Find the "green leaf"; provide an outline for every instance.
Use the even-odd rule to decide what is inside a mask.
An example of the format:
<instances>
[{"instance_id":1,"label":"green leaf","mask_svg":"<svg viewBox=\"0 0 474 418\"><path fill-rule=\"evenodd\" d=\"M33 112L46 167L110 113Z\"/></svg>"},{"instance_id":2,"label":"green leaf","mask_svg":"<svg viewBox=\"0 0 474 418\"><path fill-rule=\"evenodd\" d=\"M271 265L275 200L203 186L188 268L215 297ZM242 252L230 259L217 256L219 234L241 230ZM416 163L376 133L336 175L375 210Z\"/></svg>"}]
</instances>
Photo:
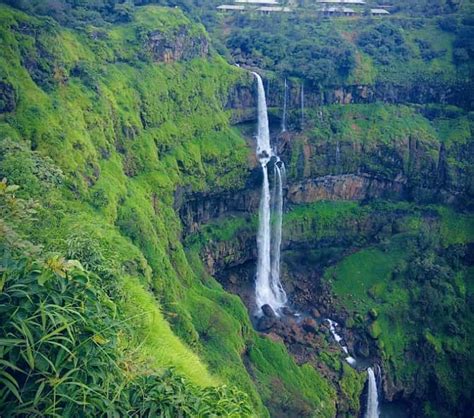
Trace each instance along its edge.
<instances>
[{"instance_id":1,"label":"green leaf","mask_svg":"<svg viewBox=\"0 0 474 418\"><path fill-rule=\"evenodd\" d=\"M19 344L23 343L26 341L23 339L19 339L9 338L11 339L5 338L0 338L0 345L9 346L15 346Z\"/></svg>"},{"instance_id":2,"label":"green leaf","mask_svg":"<svg viewBox=\"0 0 474 418\"><path fill-rule=\"evenodd\" d=\"M19 385L15 385L10 381L11 380L0 376L0 382L4 384L7 389L17 398L20 403L22 403L23 402L19 392L16 386L18 386Z\"/></svg>"},{"instance_id":3,"label":"green leaf","mask_svg":"<svg viewBox=\"0 0 474 418\"><path fill-rule=\"evenodd\" d=\"M39 403L40 397L44 389L45 385L45 381L43 379L40 384L37 390L33 400L33 405L35 406Z\"/></svg>"}]
</instances>

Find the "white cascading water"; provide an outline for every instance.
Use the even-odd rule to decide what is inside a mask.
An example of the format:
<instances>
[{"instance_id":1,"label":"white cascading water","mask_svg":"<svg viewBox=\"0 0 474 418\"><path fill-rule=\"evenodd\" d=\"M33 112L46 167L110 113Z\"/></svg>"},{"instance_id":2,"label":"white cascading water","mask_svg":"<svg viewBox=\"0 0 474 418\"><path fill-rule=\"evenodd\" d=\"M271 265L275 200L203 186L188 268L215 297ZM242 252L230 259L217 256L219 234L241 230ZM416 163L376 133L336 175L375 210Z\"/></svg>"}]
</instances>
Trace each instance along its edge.
<instances>
[{"instance_id":1,"label":"white cascading water","mask_svg":"<svg viewBox=\"0 0 474 418\"><path fill-rule=\"evenodd\" d=\"M372 368L370 366L367 370L368 374L368 391L367 408L365 418L379 418L378 392L377 388L377 384L375 374Z\"/></svg>"},{"instance_id":2,"label":"white cascading water","mask_svg":"<svg viewBox=\"0 0 474 418\"><path fill-rule=\"evenodd\" d=\"M353 366L356 364L356 360L351 356L349 355L349 351L347 345L343 345L343 341L342 337L338 334L336 330L336 326L338 326L338 323L330 319L327 319L328 322L330 327L330 331L334 338L336 342L340 345L344 352L348 356L344 359L348 362L347 363Z\"/></svg>"},{"instance_id":3,"label":"white cascading water","mask_svg":"<svg viewBox=\"0 0 474 418\"><path fill-rule=\"evenodd\" d=\"M279 274L281 235L282 200L282 164L277 156L277 163L275 164L276 182L274 196L274 206L276 221L273 230L273 246L272 242L271 213L271 200L268 173L268 163L274 154L271 149L267 108L265 93L261 77L257 73L253 73L258 83L258 122L257 145L257 156L262 167L263 179L259 213L259 224L257 240L258 254L256 281L256 296L257 314L261 314L261 307L266 304L270 305L276 314L286 304L287 298L279 279Z\"/></svg>"},{"instance_id":4,"label":"white cascading water","mask_svg":"<svg viewBox=\"0 0 474 418\"><path fill-rule=\"evenodd\" d=\"M284 86L284 93L283 108L282 123L281 132L286 132L287 128L286 129L287 109L288 91L288 87L287 80L285 77Z\"/></svg>"},{"instance_id":5,"label":"white cascading water","mask_svg":"<svg viewBox=\"0 0 474 418\"><path fill-rule=\"evenodd\" d=\"M274 167L274 183L273 218L271 242L271 286L275 299L276 305L280 307L284 306L287 301L286 293L283 288L280 281L280 255L282 235L283 194L283 186L285 179L285 167L282 161L277 157Z\"/></svg>"},{"instance_id":6,"label":"white cascading water","mask_svg":"<svg viewBox=\"0 0 474 418\"><path fill-rule=\"evenodd\" d=\"M268 119L267 106L266 101L265 92L262 80L259 74L253 72L252 74L256 77L258 84L258 122L257 145L257 156L262 166L266 166L269 161L271 157L272 153L270 142L269 124Z\"/></svg>"}]
</instances>

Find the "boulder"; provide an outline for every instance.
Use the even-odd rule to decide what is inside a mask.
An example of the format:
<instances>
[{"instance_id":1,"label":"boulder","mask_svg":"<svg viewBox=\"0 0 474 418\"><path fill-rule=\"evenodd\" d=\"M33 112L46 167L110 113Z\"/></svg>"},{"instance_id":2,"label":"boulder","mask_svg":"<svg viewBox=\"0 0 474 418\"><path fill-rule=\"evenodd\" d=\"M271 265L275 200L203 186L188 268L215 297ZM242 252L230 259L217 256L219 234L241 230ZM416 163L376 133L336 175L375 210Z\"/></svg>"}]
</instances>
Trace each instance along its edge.
<instances>
[{"instance_id":1,"label":"boulder","mask_svg":"<svg viewBox=\"0 0 474 418\"><path fill-rule=\"evenodd\" d=\"M311 316L314 318L320 318L321 316L321 314L319 310L315 308L312 308L310 312Z\"/></svg>"},{"instance_id":2,"label":"boulder","mask_svg":"<svg viewBox=\"0 0 474 418\"><path fill-rule=\"evenodd\" d=\"M303 330L309 333L313 333L313 334L317 333L319 329L319 325L318 324L314 319L310 318L305 318L302 322L301 327L302 325Z\"/></svg>"},{"instance_id":3,"label":"boulder","mask_svg":"<svg viewBox=\"0 0 474 418\"><path fill-rule=\"evenodd\" d=\"M274 311L270 305L266 304L262 306L262 311L264 315L265 316L269 318L276 318L276 315Z\"/></svg>"}]
</instances>

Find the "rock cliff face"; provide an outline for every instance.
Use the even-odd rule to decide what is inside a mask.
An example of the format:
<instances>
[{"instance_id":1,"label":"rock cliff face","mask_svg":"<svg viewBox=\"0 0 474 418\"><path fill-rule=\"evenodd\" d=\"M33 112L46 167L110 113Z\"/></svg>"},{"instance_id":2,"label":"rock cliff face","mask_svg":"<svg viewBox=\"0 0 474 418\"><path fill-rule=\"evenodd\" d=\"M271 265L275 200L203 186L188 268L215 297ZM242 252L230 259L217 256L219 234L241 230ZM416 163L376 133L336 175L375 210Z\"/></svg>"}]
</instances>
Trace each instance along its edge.
<instances>
[{"instance_id":1,"label":"rock cliff face","mask_svg":"<svg viewBox=\"0 0 474 418\"><path fill-rule=\"evenodd\" d=\"M285 133L279 137L279 153L286 162L289 175L287 187L284 191L287 204L292 205L305 204L321 201L369 201L375 199L407 200L423 203L445 203L469 207L474 190L473 178L470 174L474 152L472 142L446 148L443 143L411 137L399 139L391 143L377 142L369 144L362 144L356 141L335 142L308 137L305 133ZM231 192L188 193L184 190L179 190L175 195L175 208L179 213L184 226L185 234L196 232L201 224L229 215L251 215L257 213L260 195L261 171L255 166L248 174L248 178L244 189Z\"/></svg>"},{"instance_id":2,"label":"rock cliff face","mask_svg":"<svg viewBox=\"0 0 474 418\"><path fill-rule=\"evenodd\" d=\"M335 86L320 91L316 89L305 86L305 105L310 106L319 106L333 104L366 104L378 101L389 104L420 104L435 103L456 105L468 109L472 109L473 105L472 99L466 91L465 85L461 83L457 86L429 85L422 83L409 85L382 84L368 85L357 85ZM278 82L270 83L269 98L269 106L280 107L283 99L284 85L279 79ZM294 83L289 90L289 107L298 109L300 105L300 85Z\"/></svg>"},{"instance_id":3,"label":"rock cliff face","mask_svg":"<svg viewBox=\"0 0 474 418\"><path fill-rule=\"evenodd\" d=\"M356 139L346 139L342 141L303 134L287 134L280 140L281 152L285 161L292 161L293 165L290 169L290 181L288 198L295 203L338 199L359 200L378 198L401 198L422 202L435 202L468 205L474 190L470 167L473 159L473 143L452 144L448 147L434 139L412 136L395 138L389 142L383 140L363 143Z\"/></svg>"},{"instance_id":4,"label":"rock cliff face","mask_svg":"<svg viewBox=\"0 0 474 418\"><path fill-rule=\"evenodd\" d=\"M189 26L184 25L177 28L171 33L165 33L159 30L152 31L147 35L146 48L151 54L154 60L160 62L169 63L179 61L188 61L195 58L203 58L209 55L209 44L207 38L204 33L198 34L191 33Z\"/></svg>"},{"instance_id":5,"label":"rock cliff face","mask_svg":"<svg viewBox=\"0 0 474 418\"><path fill-rule=\"evenodd\" d=\"M436 103L444 105L448 104L458 106L467 110L473 109L474 103L467 87L463 84L454 87L438 86L431 86L421 83L408 86L389 84L335 86L321 91L305 86L304 99L306 108L336 104L368 104L379 102L390 104L416 104L420 105ZM232 122L237 123L253 120L257 118L255 87L251 76L244 78L229 91L226 107L232 111ZM284 89L284 82L280 80L269 80L266 84L267 102L269 107L281 109L283 101ZM301 105L301 86L296 83L290 83L288 93L288 111L300 110Z\"/></svg>"},{"instance_id":6,"label":"rock cliff face","mask_svg":"<svg viewBox=\"0 0 474 418\"><path fill-rule=\"evenodd\" d=\"M189 193L184 189L179 188L175 193L174 204L175 210L179 213L183 226L183 232L187 234L198 231L200 225L224 216L239 215L249 215L257 212L259 203L260 195L258 183L260 179L260 170L253 170L249 172L249 176L244 189L232 191L199 192Z\"/></svg>"},{"instance_id":7,"label":"rock cliff face","mask_svg":"<svg viewBox=\"0 0 474 418\"><path fill-rule=\"evenodd\" d=\"M235 124L250 121L255 121L257 118L257 106L255 84L252 75L249 73L246 77L242 77L229 91L225 103L225 108L230 112L231 118L231 122Z\"/></svg>"},{"instance_id":8,"label":"rock cliff face","mask_svg":"<svg viewBox=\"0 0 474 418\"><path fill-rule=\"evenodd\" d=\"M287 195L288 201L295 204L304 203L309 203L321 200L361 200L377 198L399 198L403 196L404 190L404 183L401 181L393 181L377 178L368 174L346 174L344 175L331 175L315 178L311 178L290 184Z\"/></svg>"},{"instance_id":9,"label":"rock cliff face","mask_svg":"<svg viewBox=\"0 0 474 418\"><path fill-rule=\"evenodd\" d=\"M471 140L456 142L436 139L434 132L438 129L439 117L430 110L432 105L414 110L405 117L407 126L414 121L421 126L411 129L401 130L385 137L384 130L393 130L389 120L371 120L370 106L384 106L380 103L448 103L447 95L458 98L463 94L441 89L425 89L423 85L415 86L409 91L398 91L396 86L348 86L328 92L317 93L305 90L306 118L304 130L300 125L300 105L299 86L293 86L290 90L288 122L291 126L290 131L283 134L278 133L281 110L283 86L273 80L266 84L269 105L274 107L273 120L275 130L273 137L278 139L279 153L289 169L289 200L293 203L338 199L402 198L422 202L439 202L453 204L469 205L474 191L474 181L470 167L473 162L474 146ZM252 76L240 80L230 91L225 106L230 112L233 123L249 122L256 119L255 87ZM351 110L341 114L332 110L327 113L324 106L336 103L354 106L354 118L346 116ZM371 135L369 128L370 124L383 126L379 137L365 138L361 128ZM353 133L339 133L337 123L352 124ZM372 103L377 101L378 105L359 105L366 106L368 114L360 113L360 107L348 103ZM402 128L404 117L394 112L394 117ZM323 126L325 130L322 134L314 130ZM457 103L468 108L467 103ZM428 135L426 129L432 130Z\"/></svg>"}]
</instances>

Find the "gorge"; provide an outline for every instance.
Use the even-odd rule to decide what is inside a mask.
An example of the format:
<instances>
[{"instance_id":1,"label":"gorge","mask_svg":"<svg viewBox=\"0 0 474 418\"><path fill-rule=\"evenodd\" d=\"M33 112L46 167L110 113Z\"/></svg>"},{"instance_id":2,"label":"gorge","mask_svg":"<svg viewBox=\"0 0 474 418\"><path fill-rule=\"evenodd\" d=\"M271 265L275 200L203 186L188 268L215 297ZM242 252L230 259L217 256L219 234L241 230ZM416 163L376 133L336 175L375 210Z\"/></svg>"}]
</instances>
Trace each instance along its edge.
<instances>
[{"instance_id":1,"label":"gorge","mask_svg":"<svg viewBox=\"0 0 474 418\"><path fill-rule=\"evenodd\" d=\"M300 3L293 13L217 13L210 1L23 1L0 1L0 248L0 416L88 416L420 418L472 417L473 411L474 235L474 125L472 93L473 11L469 2L390 1L390 16L382 20L370 16L315 18L315 4Z\"/></svg>"}]
</instances>

